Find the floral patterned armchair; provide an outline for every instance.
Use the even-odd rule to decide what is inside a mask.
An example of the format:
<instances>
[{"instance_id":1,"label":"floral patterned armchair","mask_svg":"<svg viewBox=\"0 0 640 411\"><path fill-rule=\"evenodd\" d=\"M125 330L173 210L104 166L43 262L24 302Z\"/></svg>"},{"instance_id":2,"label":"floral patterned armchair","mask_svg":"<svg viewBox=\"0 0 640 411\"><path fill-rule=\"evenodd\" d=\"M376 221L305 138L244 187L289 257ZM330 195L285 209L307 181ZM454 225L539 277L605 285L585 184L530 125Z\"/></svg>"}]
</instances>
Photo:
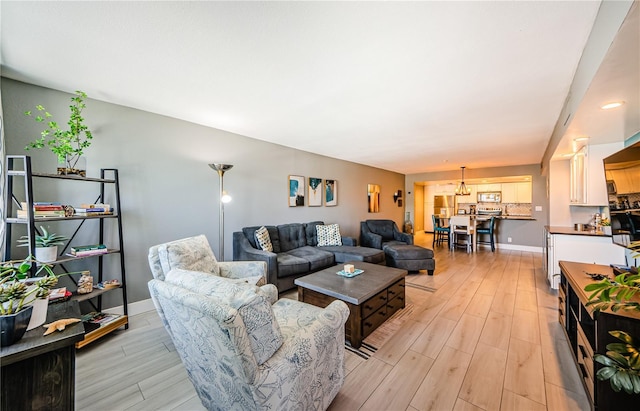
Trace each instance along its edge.
<instances>
[{"instance_id":1,"label":"floral patterned armchair","mask_svg":"<svg viewBox=\"0 0 640 411\"><path fill-rule=\"evenodd\" d=\"M277 289L271 284L258 286L246 281L246 277L256 277L261 267L262 277L267 272L263 262L216 262L204 235L151 247L148 259L155 278L148 283L153 301L165 327L170 334L189 376L204 406L209 410L325 410L329 405L344 383L344 325L350 313L345 303L336 300L324 309L289 299L277 300Z\"/></svg>"}]
</instances>

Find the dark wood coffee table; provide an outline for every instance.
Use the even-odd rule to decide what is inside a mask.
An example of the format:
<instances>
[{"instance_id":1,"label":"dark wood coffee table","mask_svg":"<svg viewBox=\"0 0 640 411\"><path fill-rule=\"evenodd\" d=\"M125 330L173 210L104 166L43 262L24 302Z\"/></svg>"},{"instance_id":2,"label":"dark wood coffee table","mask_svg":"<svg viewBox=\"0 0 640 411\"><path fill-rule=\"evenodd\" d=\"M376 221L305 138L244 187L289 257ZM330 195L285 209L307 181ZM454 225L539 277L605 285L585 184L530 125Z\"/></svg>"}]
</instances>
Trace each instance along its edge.
<instances>
[{"instance_id":1,"label":"dark wood coffee table","mask_svg":"<svg viewBox=\"0 0 640 411\"><path fill-rule=\"evenodd\" d=\"M363 274L350 278L346 278L335 274L343 268L342 264L296 279L294 283L298 286L298 300L324 308L336 299L344 301L350 309L350 314L345 326L346 340L355 348L359 348L363 340L395 312L405 307L405 278L407 270L356 261L347 264L353 264L355 268L364 270Z\"/></svg>"}]
</instances>

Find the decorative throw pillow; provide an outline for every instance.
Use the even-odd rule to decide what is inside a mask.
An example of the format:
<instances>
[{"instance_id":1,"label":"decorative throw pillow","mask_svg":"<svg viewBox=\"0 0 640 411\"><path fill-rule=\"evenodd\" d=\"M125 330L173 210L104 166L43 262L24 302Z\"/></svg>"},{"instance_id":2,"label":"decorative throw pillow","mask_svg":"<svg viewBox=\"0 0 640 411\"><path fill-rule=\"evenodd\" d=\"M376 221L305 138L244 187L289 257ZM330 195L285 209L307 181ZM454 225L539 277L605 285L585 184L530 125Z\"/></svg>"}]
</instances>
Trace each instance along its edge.
<instances>
[{"instance_id":1,"label":"decorative throw pillow","mask_svg":"<svg viewBox=\"0 0 640 411\"><path fill-rule=\"evenodd\" d=\"M341 246L342 242L338 224L332 224L328 225L316 225L317 233L317 238L318 246Z\"/></svg>"},{"instance_id":2,"label":"decorative throw pillow","mask_svg":"<svg viewBox=\"0 0 640 411\"><path fill-rule=\"evenodd\" d=\"M268 231L266 227L263 226L255 231L255 237L257 243L263 251L273 252L273 248Z\"/></svg>"},{"instance_id":3,"label":"decorative throw pillow","mask_svg":"<svg viewBox=\"0 0 640 411\"><path fill-rule=\"evenodd\" d=\"M220 270L216 259L205 236L201 235L183 239L164 244L158 248L158 254L162 269L166 273L176 268L181 269L204 272L220 276Z\"/></svg>"}]
</instances>

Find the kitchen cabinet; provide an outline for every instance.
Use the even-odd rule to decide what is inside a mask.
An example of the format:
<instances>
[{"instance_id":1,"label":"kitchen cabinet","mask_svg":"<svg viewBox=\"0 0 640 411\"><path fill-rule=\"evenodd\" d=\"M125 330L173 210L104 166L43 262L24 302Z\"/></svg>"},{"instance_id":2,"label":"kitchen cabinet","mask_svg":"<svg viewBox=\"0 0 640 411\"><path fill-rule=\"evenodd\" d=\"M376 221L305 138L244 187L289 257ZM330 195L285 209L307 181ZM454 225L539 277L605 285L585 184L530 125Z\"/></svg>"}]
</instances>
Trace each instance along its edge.
<instances>
[{"instance_id":1,"label":"kitchen cabinet","mask_svg":"<svg viewBox=\"0 0 640 411\"><path fill-rule=\"evenodd\" d=\"M543 266L546 271L548 281L553 289L557 289L560 281L560 270L559 261L563 260L587 263L600 264L625 264L624 251L626 248L613 244L611 236L589 234L588 232L579 232L567 227L545 227L545 236L544 259ZM569 234L558 234L560 233L571 233Z\"/></svg>"},{"instance_id":2,"label":"kitchen cabinet","mask_svg":"<svg viewBox=\"0 0 640 411\"><path fill-rule=\"evenodd\" d=\"M518 194L517 183L503 183L501 188L502 194L502 203L517 203Z\"/></svg>"},{"instance_id":3,"label":"kitchen cabinet","mask_svg":"<svg viewBox=\"0 0 640 411\"><path fill-rule=\"evenodd\" d=\"M615 183L617 195L636 193L640 192L640 169L636 167L636 168L625 169L607 170L606 175L606 180L613 180Z\"/></svg>"},{"instance_id":4,"label":"kitchen cabinet","mask_svg":"<svg viewBox=\"0 0 640 411\"><path fill-rule=\"evenodd\" d=\"M599 206L607 206L609 202L606 185L606 179L614 179L605 176L603 164L603 159L611 154L617 149L617 145L607 144L584 147L578 152L574 156L571 161L571 205ZM633 192L633 185L637 185L640 191L640 182L630 179L625 175L621 175L622 189L626 192ZM618 187L618 192L620 195L620 190Z\"/></svg>"},{"instance_id":5,"label":"kitchen cabinet","mask_svg":"<svg viewBox=\"0 0 640 411\"><path fill-rule=\"evenodd\" d=\"M502 185L502 184L497 183L499 184L481 184L477 185L477 192L497 192L501 191Z\"/></svg>"},{"instance_id":6,"label":"kitchen cabinet","mask_svg":"<svg viewBox=\"0 0 640 411\"><path fill-rule=\"evenodd\" d=\"M516 203L532 203L532 182L520 182L516 183L517 199Z\"/></svg>"},{"instance_id":7,"label":"kitchen cabinet","mask_svg":"<svg viewBox=\"0 0 640 411\"><path fill-rule=\"evenodd\" d=\"M532 186L531 182L518 182L516 183L504 183L501 185L502 197L502 203L532 203L532 193L531 195Z\"/></svg>"},{"instance_id":8,"label":"kitchen cabinet","mask_svg":"<svg viewBox=\"0 0 640 411\"><path fill-rule=\"evenodd\" d=\"M587 189L586 185L587 179L587 148L584 147L574 154L570 161L570 204L586 204L586 195Z\"/></svg>"}]
</instances>

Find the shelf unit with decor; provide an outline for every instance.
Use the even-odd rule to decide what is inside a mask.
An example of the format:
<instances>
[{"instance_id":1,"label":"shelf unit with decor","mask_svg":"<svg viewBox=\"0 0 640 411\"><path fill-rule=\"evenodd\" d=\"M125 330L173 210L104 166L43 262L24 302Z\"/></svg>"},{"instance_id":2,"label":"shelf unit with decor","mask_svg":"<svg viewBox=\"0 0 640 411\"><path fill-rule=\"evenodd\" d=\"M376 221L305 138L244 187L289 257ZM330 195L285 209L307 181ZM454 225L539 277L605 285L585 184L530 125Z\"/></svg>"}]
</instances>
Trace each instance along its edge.
<instances>
[{"instance_id":1,"label":"shelf unit with decor","mask_svg":"<svg viewBox=\"0 0 640 411\"><path fill-rule=\"evenodd\" d=\"M111 168L101 169L100 178L91 178L74 175L63 175L39 173L32 172L31 156L18 156L10 155L6 157L4 173L5 177L5 231L6 235L4 252L7 260L12 259L13 229L20 225L26 227L26 236L28 240L28 255L34 255L35 247L35 236L41 234L36 225L45 222L59 221L77 223L75 230L62 248L56 261L51 263L62 270L61 274L71 272L64 265L73 262L92 259L97 259L97 283L102 283L105 278L106 258L117 258L112 267L119 267L119 272L109 277L119 280L120 286L108 289L94 288L92 292L85 294L72 293L71 299L87 303L95 312L102 312L103 298L104 293L120 292L123 309L123 314L112 317L111 321L89 327L85 322L86 333L83 340L76 343L76 348L80 348L121 327L128 329L128 317L125 264L118 170ZM107 194L112 195L114 208L113 214L83 216L75 215L66 217L60 216L39 218L35 216L33 182L36 178L57 180L71 183L93 184L99 186L99 193L94 203L104 202ZM108 248L106 253L75 257L66 254L77 235L84 227L84 223L90 220L98 220L97 240L99 244L104 244L107 236L107 230L115 228L116 238L110 241L117 248ZM27 211L27 218L17 218L16 214L22 203L26 203ZM20 191L17 182L21 180L23 185L22 202L16 195L16 191ZM77 287L78 281L74 275L68 276ZM37 270L34 262L32 274ZM116 227L108 226L114 223Z\"/></svg>"}]
</instances>

